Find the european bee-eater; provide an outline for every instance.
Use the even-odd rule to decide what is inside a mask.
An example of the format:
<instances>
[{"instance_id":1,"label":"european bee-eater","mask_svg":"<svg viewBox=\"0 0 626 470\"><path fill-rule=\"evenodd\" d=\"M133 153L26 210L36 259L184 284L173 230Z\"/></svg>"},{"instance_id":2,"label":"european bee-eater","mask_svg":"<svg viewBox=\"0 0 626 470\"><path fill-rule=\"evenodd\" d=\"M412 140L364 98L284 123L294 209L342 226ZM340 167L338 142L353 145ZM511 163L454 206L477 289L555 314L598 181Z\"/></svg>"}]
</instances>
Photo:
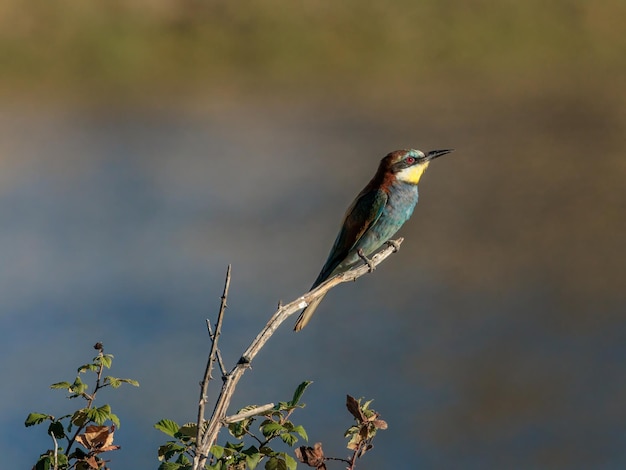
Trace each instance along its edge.
<instances>
[{"instance_id":1,"label":"european bee-eater","mask_svg":"<svg viewBox=\"0 0 626 470\"><path fill-rule=\"evenodd\" d=\"M418 183L431 160L451 152L453 149L435 150L425 153L419 150L410 149L391 152L382 159L374 177L355 199L348 209L344 217L341 228L331 249L325 264L311 288L313 289L335 275L345 272L359 262L376 251L395 234L410 217L418 200ZM310 303L302 312L295 325L294 330L299 331L307 325L323 297L322 296Z\"/></svg>"}]
</instances>

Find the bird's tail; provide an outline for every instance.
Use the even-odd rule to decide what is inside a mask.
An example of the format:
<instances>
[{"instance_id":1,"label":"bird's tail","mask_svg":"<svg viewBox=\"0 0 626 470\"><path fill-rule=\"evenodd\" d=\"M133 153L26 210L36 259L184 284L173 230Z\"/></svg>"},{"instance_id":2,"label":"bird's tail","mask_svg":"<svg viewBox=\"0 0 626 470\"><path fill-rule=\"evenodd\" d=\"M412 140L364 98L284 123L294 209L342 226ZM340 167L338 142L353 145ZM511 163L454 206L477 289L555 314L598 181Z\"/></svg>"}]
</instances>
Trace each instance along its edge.
<instances>
[{"instance_id":1,"label":"bird's tail","mask_svg":"<svg viewBox=\"0 0 626 470\"><path fill-rule=\"evenodd\" d=\"M301 313L294 327L294 331L299 331L303 329L308 323L313 315L319 304L323 299L324 295L312 301Z\"/></svg>"}]
</instances>

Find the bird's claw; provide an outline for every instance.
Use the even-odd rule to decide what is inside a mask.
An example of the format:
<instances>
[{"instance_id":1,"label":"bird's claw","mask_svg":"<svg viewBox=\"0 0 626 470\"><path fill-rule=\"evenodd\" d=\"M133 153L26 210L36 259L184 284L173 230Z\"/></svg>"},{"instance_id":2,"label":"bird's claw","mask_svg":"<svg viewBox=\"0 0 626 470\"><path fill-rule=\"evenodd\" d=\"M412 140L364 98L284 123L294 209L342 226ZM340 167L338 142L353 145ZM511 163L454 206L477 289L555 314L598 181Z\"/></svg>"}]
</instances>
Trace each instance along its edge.
<instances>
[{"instance_id":1,"label":"bird's claw","mask_svg":"<svg viewBox=\"0 0 626 470\"><path fill-rule=\"evenodd\" d=\"M357 252L358 256L364 261L364 263L368 265L370 274L371 273L375 270L375 266L373 262L363 253L362 249L358 249Z\"/></svg>"},{"instance_id":2,"label":"bird's claw","mask_svg":"<svg viewBox=\"0 0 626 470\"><path fill-rule=\"evenodd\" d=\"M385 243L389 246L394 248L394 253L399 251L400 247L400 245L394 240L389 240Z\"/></svg>"}]
</instances>

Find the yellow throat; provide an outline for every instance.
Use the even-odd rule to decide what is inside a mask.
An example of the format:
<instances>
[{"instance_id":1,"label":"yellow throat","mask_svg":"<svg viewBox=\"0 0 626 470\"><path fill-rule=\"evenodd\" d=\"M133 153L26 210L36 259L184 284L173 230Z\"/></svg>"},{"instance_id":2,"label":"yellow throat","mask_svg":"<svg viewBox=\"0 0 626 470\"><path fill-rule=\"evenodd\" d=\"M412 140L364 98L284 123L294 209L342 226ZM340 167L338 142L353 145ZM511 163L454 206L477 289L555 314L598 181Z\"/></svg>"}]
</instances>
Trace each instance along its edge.
<instances>
[{"instance_id":1,"label":"yellow throat","mask_svg":"<svg viewBox=\"0 0 626 470\"><path fill-rule=\"evenodd\" d=\"M423 162L423 163L406 168L402 170L395 175L397 180L412 184L418 184L423 174L427 168L430 162L428 161Z\"/></svg>"}]
</instances>

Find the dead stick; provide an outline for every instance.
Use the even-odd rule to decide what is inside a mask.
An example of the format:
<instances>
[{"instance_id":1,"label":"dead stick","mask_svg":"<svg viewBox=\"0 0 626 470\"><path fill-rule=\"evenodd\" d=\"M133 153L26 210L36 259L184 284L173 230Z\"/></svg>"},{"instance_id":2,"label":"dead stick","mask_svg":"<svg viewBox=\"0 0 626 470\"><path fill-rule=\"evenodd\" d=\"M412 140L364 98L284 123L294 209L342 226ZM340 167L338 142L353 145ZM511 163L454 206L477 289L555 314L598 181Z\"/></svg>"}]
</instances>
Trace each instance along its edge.
<instances>
[{"instance_id":1,"label":"dead stick","mask_svg":"<svg viewBox=\"0 0 626 470\"><path fill-rule=\"evenodd\" d=\"M227 269L226 278L216 325L215 334L211 335L212 344L203 379L201 383L201 388L200 399L198 409L197 426L196 443L201 442L203 431L205 408L207 397L206 395L214 363L218 354L218 342L221 331L223 318L227 304L227 299L231 276L231 264Z\"/></svg>"}]
</instances>

